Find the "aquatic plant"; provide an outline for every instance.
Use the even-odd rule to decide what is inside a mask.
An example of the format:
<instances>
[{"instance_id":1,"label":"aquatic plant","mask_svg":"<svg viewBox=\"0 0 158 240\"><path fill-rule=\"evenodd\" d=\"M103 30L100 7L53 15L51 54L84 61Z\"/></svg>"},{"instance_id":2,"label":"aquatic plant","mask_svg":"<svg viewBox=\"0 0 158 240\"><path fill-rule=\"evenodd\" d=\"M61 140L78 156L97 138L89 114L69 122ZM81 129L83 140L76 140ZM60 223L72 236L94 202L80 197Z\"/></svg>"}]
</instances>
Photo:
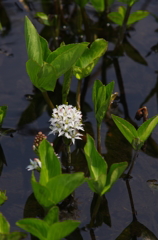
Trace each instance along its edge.
<instances>
[{"instance_id":1,"label":"aquatic plant","mask_svg":"<svg viewBox=\"0 0 158 240\"><path fill-rule=\"evenodd\" d=\"M140 150L144 143L157 125L158 123L158 115L155 116L151 118L146 121L136 130L134 126L124 119L114 115L110 115L112 116L112 118L119 129L124 136L129 142L135 150Z\"/></svg>"}]
</instances>

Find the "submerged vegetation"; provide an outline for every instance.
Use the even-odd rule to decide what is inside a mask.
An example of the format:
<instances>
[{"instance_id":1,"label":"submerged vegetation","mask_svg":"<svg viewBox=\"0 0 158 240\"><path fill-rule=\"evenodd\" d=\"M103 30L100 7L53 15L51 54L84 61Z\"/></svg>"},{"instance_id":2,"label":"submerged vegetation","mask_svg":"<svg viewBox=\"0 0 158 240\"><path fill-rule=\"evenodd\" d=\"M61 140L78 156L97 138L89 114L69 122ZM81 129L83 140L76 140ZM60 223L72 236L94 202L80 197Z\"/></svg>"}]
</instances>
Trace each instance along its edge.
<instances>
[{"instance_id":1,"label":"submerged vegetation","mask_svg":"<svg viewBox=\"0 0 158 240\"><path fill-rule=\"evenodd\" d=\"M148 140L158 123L158 115L148 119L148 109L144 106L139 108L136 115L137 120L143 119L143 123L138 127L131 119L128 112L119 62L119 58L125 53L133 60L143 65L147 65L146 61L134 47L127 40L133 24L148 16L149 12L144 10L130 11L137 0L122 0L118 1L112 0L90 0L76 0L69 3L54 1L56 12L53 16L42 12L36 12L35 17L45 26L40 35L29 18L25 16L25 36L28 59L26 63L26 70L31 82L38 94L34 96L29 106L24 112L18 124L18 128L33 121L42 114L43 109L47 109L49 116L47 124L48 132L47 137L40 128L34 140L33 149L36 156L26 168L31 174L31 183L34 201L40 209L40 214L36 212L34 216L28 216L16 222L17 226L41 240L60 240L70 235L71 239L84 239L77 231L80 225L80 221L60 217L60 211L63 205L69 205L76 189L86 183L93 193L93 198L91 206L91 219L85 228L90 232L91 240L94 233L94 229L104 223L111 227L111 221L105 196L120 178L125 181L129 195L133 220L116 239L124 240L140 237L148 237L153 240L157 239L153 233L137 220L136 213L129 183L136 159L141 149L145 154L148 147ZM96 123L96 141L93 132L86 121L87 108L91 110L90 106L85 102L85 98L90 75L101 59L103 60L102 69L113 66L117 77L120 93L114 93L115 82L111 78L108 84L105 77L104 80L95 79L92 89L91 96L94 107L94 115ZM110 133L116 141L119 136L124 137L126 146L131 147L130 158L122 156L111 160L107 155L103 154L102 133L102 125L104 121L116 131L122 132L115 135L114 131ZM26 237L26 233L20 232L10 232L10 225L4 216L0 213L0 238L5 240L14 239L22 239ZM65 14L69 4L73 4L77 16L76 41L71 33L73 23ZM1 128L7 112L7 106L0 106L0 119L1 135L12 135L17 130ZM93 27L86 9L88 3L100 20ZM36 117L27 118L32 108L33 103L39 110ZM74 162L80 159L84 159L86 168L81 167L76 170ZM6 191L0 190L0 206L7 201ZM124 108L124 118L117 116L121 114L117 111L119 102ZM71 92L71 88L72 78L77 81L75 94ZM116 11L111 11L115 2L120 3ZM44 37L44 29L48 28L52 30ZM113 43L113 50L108 50L108 42ZM66 31L61 32L61 26L67 24ZM53 142L48 140L51 134L55 135ZM5 33L1 17L1 33ZM99 33L101 27L105 30L103 36ZM149 101L147 97L142 105ZM134 233L131 229L137 229ZM82 35L83 29L85 36ZM62 83L58 79L62 79Z\"/></svg>"}]
</instances>

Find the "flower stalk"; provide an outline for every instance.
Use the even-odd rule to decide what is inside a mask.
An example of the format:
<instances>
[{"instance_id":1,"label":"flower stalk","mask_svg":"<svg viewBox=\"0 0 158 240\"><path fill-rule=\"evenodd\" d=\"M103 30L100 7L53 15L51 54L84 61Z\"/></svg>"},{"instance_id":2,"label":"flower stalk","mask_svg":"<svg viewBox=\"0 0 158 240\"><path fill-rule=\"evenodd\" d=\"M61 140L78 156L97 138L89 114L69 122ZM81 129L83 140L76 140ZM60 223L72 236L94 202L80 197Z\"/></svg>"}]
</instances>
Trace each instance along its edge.
<instances>
[{"instance_id":1,"label":"flower stalk","mask_svg":"<svg viewBox=\"0 0 158 240\"><path fill-rule=\"evenodd\" d=\"M81 96L81 89L82 83L82 79L80 80L78 80L77 88L76 97L76 106L79 111L81 107L80 108Z\"/></svg>"}]
</instances>

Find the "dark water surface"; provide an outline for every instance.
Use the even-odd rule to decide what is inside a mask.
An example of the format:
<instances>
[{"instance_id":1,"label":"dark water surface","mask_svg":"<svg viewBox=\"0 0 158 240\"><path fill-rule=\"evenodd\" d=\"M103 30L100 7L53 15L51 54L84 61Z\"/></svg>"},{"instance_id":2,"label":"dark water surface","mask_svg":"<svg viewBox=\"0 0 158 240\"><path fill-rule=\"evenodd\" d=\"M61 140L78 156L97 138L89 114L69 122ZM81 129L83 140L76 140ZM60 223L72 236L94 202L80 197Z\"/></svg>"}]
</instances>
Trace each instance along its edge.
<instances>
[{"instance_id":1,"label":"dark water surface","mask_svg":"<svg viewBox=\"0 0 158 240\"><path fill-rule=\"evenodd\" d=\"M11 25L10 28L5 36L0 35L0 106L4 105L8 105L8 111L3 126L16 129L23 113L30 103L25 96L27 94L33 94L33 87L27 75L25 68L25 63L27 59L24 36L24 16L28 15L40 32L44 27L33 18L34 13L43 10L39 1L34 1L34 5L35 9L32 11L25 9L21 3L14 1L0 1L5 10ZM29 158L34 158L35 156L32 150L32 145L35 134L41 130L46 134L50 131L48 122L50 117L43 107L43 112L40 117L31 123L21 127L13 134L13 137L5 136L1 136L1 146L5 155L7 166L4 166L0 179L0 189L7 191L8 200L0 209L11 225L11 232L18 229L15 225L16 221L23 218L24 207L27 199L32 192L30 182L31 173L26 171L26 167L29 163ZM130 32L131 37L129 41L140 53L147 61L148 66L143 65L133 61L127 56L119 58L119 61L123 79L126 98L130 119L136 122L134 118L136 112L140 105L155 86L157 81L158 60L158 56L154 51L146 58L145 56L151 51L150 48L158 43L158 33L154 31L158 28L158 24L152 16L149 16L133 26L135 30ZM106 195L111 219L111 227L104 223L99 227L94 230L94 233L84 229L90 220L90 206L93 196L93 194L86 184L82 186L75 191L76 208L73 212L73 217L82 221L80 226L82 238L78 238L86 240L92 239L105 240L115 240L120 234L132 221L132 215L129 198L125 182L121 178ZM155 153L152 146L149 153L140 152L132 173L132 178L130 182L135 208L137 212L137 220L148 228L158 238L158 192L150 190L146 180L153 179L158 179L158 126L151 135L154 141ZM103 151L106 157L110 157L112 162L119 161L126 161L127 156L131 156L131 150L128 144L122 140L115 140L112 142L109 136L113 133L108 124L103 123L102 130ZM133 7L132 11L146 7L146 10L156 15L158 12L158 2L155 0L148 1L142 0ZM85 100L92 107L91 95L93 83L95 79L101 79L101 71L99 70L92 74ZM155 93L145 105L148 107L149 117L156 115L158 110L158 103ZM116 75L113 66L107 70L106 74L107 82L115 80L115 91L119 91ZM96 125L93 112L87 113L87 120L91 122L94 133ZM124 110L121 104L119 106L120 116L124 116ZM82 171L79 161L76 165L76 169ZM75 93L76 85L76 80L73 84L73 90ZM109 49L113 49L114 45L109 43ZM96 69L100 69L101 60ZM156 238L145 238L148 239L158 239ZM137 122L138 126L141 123ZM70 239L77 239L76 237Z\"/></svg>"}]
</instances>

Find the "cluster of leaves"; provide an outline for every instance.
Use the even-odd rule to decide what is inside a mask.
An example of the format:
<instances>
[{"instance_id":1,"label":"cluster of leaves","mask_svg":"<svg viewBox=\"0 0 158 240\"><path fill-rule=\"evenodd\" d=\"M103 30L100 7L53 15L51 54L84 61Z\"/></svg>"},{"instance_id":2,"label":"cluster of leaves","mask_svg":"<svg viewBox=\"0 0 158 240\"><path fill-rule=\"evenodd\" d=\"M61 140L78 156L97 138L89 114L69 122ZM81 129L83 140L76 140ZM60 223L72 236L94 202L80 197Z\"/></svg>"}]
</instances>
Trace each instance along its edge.
<instances>
[{"instance_id":1,"label":"cluster of leaves","mask_svg":"<svg viewBox=\"0 0 158 240\"><path fill-rule=\"evenodd\" d=\"M158 122L158 115L155 116L151 118L146 121L136 130L134 126L124 119L114 115L112 115L112 118L119 129L124 136L129 142L135 150L140 150L149 136L153 131L156 126L157 126Z\"/></svg>"},{"instance_id":2,"label":"cluster of leaves","mask_svg":"<svg viewBox=\"0 0 158 240\"><path fill-rule=\"evenodd\" d=\"M119 178L125 170L127 167L127 162L112 164L109 170L106 162L104 158L99 154L95 147L95 146L93 138L88 135L87 136L87 142L84 148L84 150L88 165L90 173L90 178L87 179L88 184L92 191L100 195L101 196L110 190L113 185Z\"/></svg>"},{"instance_id":3,"label":"cluster of leaves","mask_svg":"<svg viewBox=\"0 0 158 240\"><path fill-rule=\"evenodd\" d=\"M127 10L125 6L120 6L119 8L118 6L118 11L116 12L112 12L108 14L108 18L113 22L119 25L120 26L124 25L123 24L123 23L125 16ZM127 24L127 28L128 27L136 22L141 20L149 15L149 12L148 11L138 10L137 11L130 14L128 18Z\"/></svg>"},{"instance_id":4,"label":"cluster of leaves","mask_svg":"<svg viewBox=\"0 0 158 240\"><path fill-rule=\"evenodd\" d=\"M54 239L60 239L66 236L72 232L81 222L69 220L63 222L59 222L58 215L58 208L56 205L67 197L78 187L86 181L87 181L90 187L93 191L102 195L109 190L115 182L120 176L127 166L127 163L117 164L112 165L107 176L107 165L104 159L100 156L95 147L94 142L91 137L87 135L88 140L85 147L85 153L87 160L91 176L90 178L85 178L84 173L62 174L60 162L53 149L49 142L46 140L42 141L39 147L39 156L41 160L42 166L38 183L36 180L34 174L34 172L32 173L31 182L33 190L35 196L38 201L48 213L43 220L34 218L30 218L19 220L17 223L17 225L27 231L41 239L45 240Z\"/></svg>"},{"instance_id":5,"label":"cluster of leaves","mask_svg":"<svg viewBox=\"0 0 158 240\"><path fill-rule=\"evenodd\" d=\"M76 78L80 79L89 75L100 57L104 54L107 49L107 42L103 39L98 39L91 44L90 48L88 48L89 43L87 42L71 44L66 45L62 44L59 48L52 52L49 49L47 41L38 34L37 31L29 19L26 16L25 21L25 31L26 45L29 58L26 64L26 69L31 81L32 81L33 85L40 89L42 91L54 91L57 79L71 69Z\"/></svg>"}]
</instances>

